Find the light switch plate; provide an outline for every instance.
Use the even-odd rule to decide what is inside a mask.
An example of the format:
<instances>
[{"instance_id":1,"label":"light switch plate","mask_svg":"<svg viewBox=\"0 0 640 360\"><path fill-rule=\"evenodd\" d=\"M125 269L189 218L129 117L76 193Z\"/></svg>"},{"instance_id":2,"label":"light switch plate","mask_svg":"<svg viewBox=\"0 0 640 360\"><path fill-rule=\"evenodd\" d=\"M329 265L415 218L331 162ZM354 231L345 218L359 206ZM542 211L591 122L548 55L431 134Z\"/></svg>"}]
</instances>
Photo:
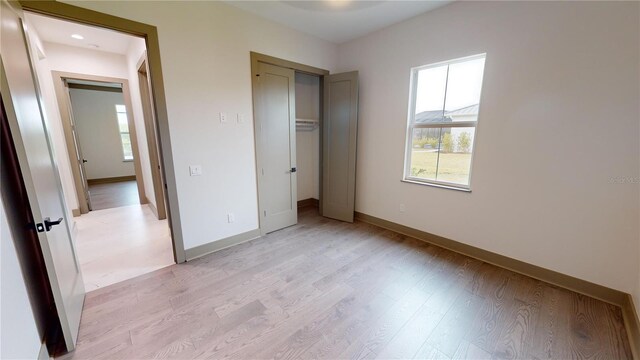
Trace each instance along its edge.
<instances>
[{"instance_id":1,"label":"light switch plate","mask_svg":"<svg viewBox=\"0 0 640 360\"><path fill-rule=\"evenodd\" d=\"M222 123L226 123L227 121L227 114L222 112L220 113L219 114L220 122Z\"/></svg>"},{"instance_id":2,"label":"light switch plate","mask_svg":"<svg viewBox=\"0 0 640 360\"><path fill-rule=\"evenodd\" d=\"M200 165L191 165L189 166L190 176L201 176L202 174L202 166Z\"/></svg>"},{"instance_id":3,"label":"light switch plate","mask_svg":"<svg viewBox=\"0 0 640 360\"><path fill-rule=\"evenodd\" d=\"M237 115L237 123L241 124L245 122L245 116L243 114L239 113Z\"/></svg>"}]
</instances>

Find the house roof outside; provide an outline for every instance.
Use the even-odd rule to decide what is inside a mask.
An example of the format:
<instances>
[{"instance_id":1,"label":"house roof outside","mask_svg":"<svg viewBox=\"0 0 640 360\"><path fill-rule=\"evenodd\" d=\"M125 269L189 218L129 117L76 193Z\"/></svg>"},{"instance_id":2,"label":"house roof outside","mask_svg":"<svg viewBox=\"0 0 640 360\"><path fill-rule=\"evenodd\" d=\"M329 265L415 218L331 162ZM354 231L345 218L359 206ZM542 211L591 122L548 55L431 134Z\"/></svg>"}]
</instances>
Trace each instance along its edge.
<instances>
[{"instance_id":1,"label":"house roof outside","mask_svg":"<svg viewBox=\"0 0 640 360\"><path fill-rule=\"evenodd\" d=\"M421 124L436 123L444 123L453 122L453 117L460 116L472 116L478 114L479 104L476 104L450 111L444 112L440 110L423 111L415 115L415 123Z\"/></svg>"},{"instance_id":2,"label":"house roof outside","mask_svg":"<svg viewBox=\"0 0 640 360\"><path fill-rule=\"evenodd\" d=\"M452 119L449 117L444 115L442 110L435 110L431 111L424 111L419 113L415 115L415 122L423 124L428 123L452 122Z\"/></svg>"},{"instance_id":3,"label":"house roof outside","mask_svg":"<svg viewBox=\"0 0 640 360\"><path fill-rule=\"evenodd\" d=\"M446 113L447 116L467 116L478 115L479 105L480 104L473 104L475 105L471 105L461 108L447 112Z\"/></svg>"}]
</instances>

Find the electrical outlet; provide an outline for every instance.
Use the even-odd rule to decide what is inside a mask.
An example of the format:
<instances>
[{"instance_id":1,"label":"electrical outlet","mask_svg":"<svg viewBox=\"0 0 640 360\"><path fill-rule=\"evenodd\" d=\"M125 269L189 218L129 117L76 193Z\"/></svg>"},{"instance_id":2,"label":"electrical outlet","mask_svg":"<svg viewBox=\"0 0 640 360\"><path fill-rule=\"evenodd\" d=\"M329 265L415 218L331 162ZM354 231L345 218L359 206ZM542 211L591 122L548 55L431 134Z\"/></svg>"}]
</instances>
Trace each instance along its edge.
<instances>
[{"instance_id":1,"label":"electrical outlet","mask_svg":"<svg viewBox=\"0 0 640 360\"><path fill-rule=\"evenodd\" d=\"M202 166L200 165L190 165L189 168L190 176L201 176L202 174Z\"/></svg>"},{"instance_id":2,"label":"electrical outlet","mask_svg":"<svg viewBox=\"0 0 640 360\"><path fill-rule=\"evenodd\" d=\"M399 211L402 213L404 213L406 209L405 206L405 204L401 203L399 206Z\"/></svg>"},{"instance_id":3,"label":"electrical outlet","mask_svg":"<svg viewBox=\"0 0 640 360\"><path fill-rule=\"evenodd\" d=\"M227 114L223 112L219 113L219 118L221 123L226 123L227 121Z\"/></svg>"},{"instance_id":4,"label":"electrical outlet","mask_svg":"<svg viewBox=\"0 0 640 360\"><path fill-rule=\"evenodd\" d=\"M233 223L235 221L235 217L233 213L228 213L227 215L228 219L228 223Z\"/></svg>"}]
</instances>

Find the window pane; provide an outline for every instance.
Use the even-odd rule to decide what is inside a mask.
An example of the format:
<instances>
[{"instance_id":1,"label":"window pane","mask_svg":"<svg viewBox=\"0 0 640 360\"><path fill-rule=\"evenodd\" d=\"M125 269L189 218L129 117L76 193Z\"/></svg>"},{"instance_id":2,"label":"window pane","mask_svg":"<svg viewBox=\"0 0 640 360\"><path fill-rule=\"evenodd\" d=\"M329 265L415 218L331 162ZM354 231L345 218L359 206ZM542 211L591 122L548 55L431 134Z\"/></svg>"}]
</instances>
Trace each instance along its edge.
<instances>
[{"instance_id":1,"label":"window pane","mask_svg":"<svg viewBox=\"0 0 640 360\"><path fill-rule=\"evenodd\" d=\"M459 121L477 121L478 107L479 104L485 58L481 58L468 61L451 64L449 67L446 95L445 114L449 118L454 122Z\"/></svg>"},{"instance_id":2,"label":"window pane","mask_svg":"<svg viewBox=\"0 0 640 360\"><path fill-rule=\"evenodd\" d=\"M116 109L116 112L121 113L126 113L126 109L125 105L115 105Z\"/></svg>"},{"instance_id":3,"label":"window pane","mask_svg":"<svg viewBox=\"0 0 640 360\"><path fill-rule=\"evenodd\" d=\"M132 160L133 158L132 148L131 143L130 134L128 133L124 133L120 135L121 137L122 144L124 157L125 160Z\"/></svg>"},{"instance_id":4,"label":"window pane","mask_svg":"<svg viewBox=\"0 0 640 360\"><path fill-rule=\"evenodd\" d=\"M126 113L117 113L118 122L119 130L120 133L128 133L129 131L127 118Z\"/></svg>"},{"instance_id":5,"label":"window pane","mask_svg":"<svg viewBox=\"0 0 640 360\"><path fill-rule=\"evenodd\" d=\"M420 70L417 74L417 82L415 104L415 123L423 123L444 122L443 113L445 98L445 91L447 79L447 65Z\"/></svg>"},{"instance_id":6,"label":"window pane","mask_svg":"<svg viewBox=\"0 0 640 360\"><path fill-rule=\"evenodd\" d=\"M429 129L413 129L412 137L411 160L409 172L409 176L414 177L432 180L436 180L436 172L438 160L438 153L440 134L441 129L437 128L431 128Z\"/></svg>"},{"instance_id":7,"label":"window pane","mask_svg":"<svg viewBox=\"0 0 640 360\"><path fill-rule=\"evenodd\" d=\"M465 185L469 185L469 178L471 162L471 155L475 131L475 127L467 127L463 128L460 127L456 128L442 128L442 135L440 139L440 147L439 160L437 166L436 180L439 181Z\"/></svg>"}]
</instances>

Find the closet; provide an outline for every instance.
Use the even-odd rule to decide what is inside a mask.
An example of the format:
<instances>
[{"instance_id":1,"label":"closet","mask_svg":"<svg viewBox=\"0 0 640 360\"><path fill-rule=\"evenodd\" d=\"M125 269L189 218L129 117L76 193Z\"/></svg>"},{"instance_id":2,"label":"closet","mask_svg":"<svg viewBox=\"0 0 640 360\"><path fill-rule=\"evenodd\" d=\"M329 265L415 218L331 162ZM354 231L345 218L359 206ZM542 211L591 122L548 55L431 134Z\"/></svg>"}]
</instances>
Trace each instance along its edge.
<instances>
[{"instance_id":1,"label":"closet","mask_svg":"<svg viewBox=\"0 0 640 360\"><path fill-rule=\"evenodd\" d=\"M264 234L296 224L298 202L318 202L321 215L343 221L353 222L355 203L355 173L358 103L358 72L331 74L325 70L252 52L251 59L257 180L258 184L258 206L260 233Z\"/></svg>"},{"instance_id":2,"label":"closet","mask_svg":"<svg viewBox=\"0 0 640 360\"><path fill-rule=\"evenodd\" d=\"M301 73L295 73L295 98L296 132L297 186L297 201L307 203L318 203L320 190L320 101L321 96L320 91L320 77Z\"/></svg>"}]
</instances>

